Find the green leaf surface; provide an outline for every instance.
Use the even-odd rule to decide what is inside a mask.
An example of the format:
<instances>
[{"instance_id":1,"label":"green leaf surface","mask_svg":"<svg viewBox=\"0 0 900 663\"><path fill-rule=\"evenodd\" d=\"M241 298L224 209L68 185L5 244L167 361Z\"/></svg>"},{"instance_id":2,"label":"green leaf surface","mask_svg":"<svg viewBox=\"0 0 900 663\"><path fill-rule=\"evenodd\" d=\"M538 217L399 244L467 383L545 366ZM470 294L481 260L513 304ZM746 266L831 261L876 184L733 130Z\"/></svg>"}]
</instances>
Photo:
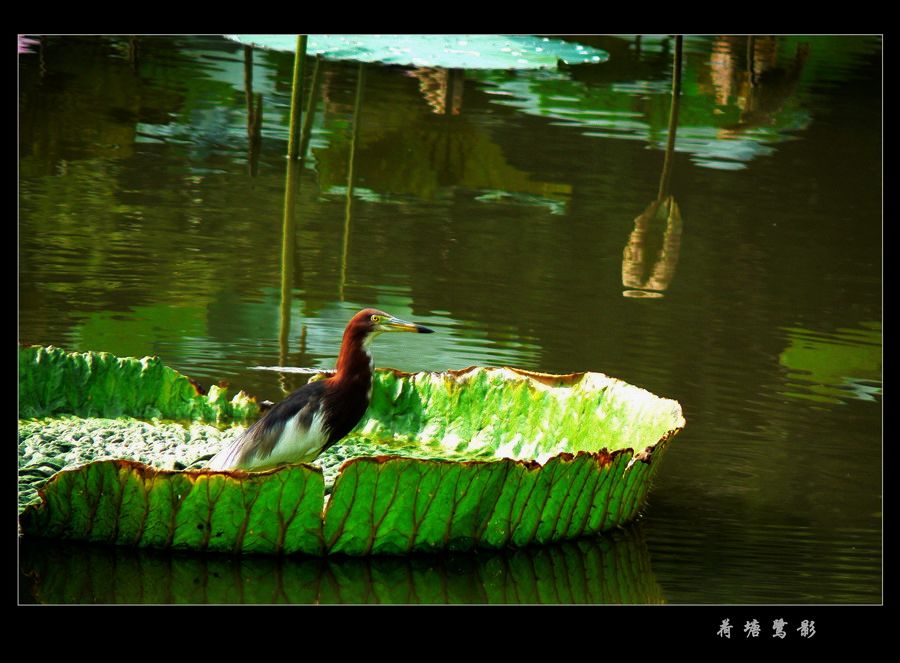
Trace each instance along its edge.
<instances>
[{"instance_id":1,"label":"green leaf surface","mask_svg":"<svg viewBox=\"0 0 900 663\"><path fill-rule=\"evenodd\" d=\"M23 532L48 537L158 548L245 553L322 553L321 510L324 499L324 484L320 469L305 465L292 465L273 471L259 473L195 471L162 471L132 460L95 461L79 468L58 472L41 491L45 499L41 504L24 512L19 520Z\"/></svg>"},{"instance_id":2,"label":"green leaf surface","mask_svg":"<svg viewBox=\"0 0 900 663\"><path fill-rule=\"evenodd\" d=\"M159 357L120 358L105 352L70 353L55 347L30 346L19 348L19 418L23 419L68 413L80 416L154 418L214 422L244 421L258 415L259 409L255 401L242 391L229 400L226 389L213 385L205 396L189 378L164 365Z\"/></svg>"},{"instance_id":3,"label":"green leaf surface","mask_svg":"<svg viewBox=\"0 0 900 663\"><path fill-rule=\"evenodd\" d=\"M19 522L25 534L157 548L248 553L338 553L362 555L520 547L561 541L616 528L635 518L642 507L665 446L684 425L679 404L597 373L555 376L502 368L473 368L456 371L410 374L386 368L375 372L371 406L352 434L328 453L342 460L326 505L323 469L299 464L261 473L163 470L130 459L99 460L58 471L39 491L40 499L26 505ZM30 350L25 363L22 406L27 412L112 410L124 412L172 411L210 413L194 402L199 395L173 401L154 396L154 389L170 394L184 377L152 361ZM42 476L58 462L35 451L32 466L21 469L22 446L68 429L79 430L80 421L102 426L105 419L67 417L19 422L30 434L20 446L20 484ZM127 432L138 426L145 437L164 425L125 419ZM98 399L76 399L70 380ZM106 439L94 433L81 437L95 444ZM67 394L65 402L51 399L53 393ZM129 393L117 400L119 388Z\"/></svg>"}]
</instances>

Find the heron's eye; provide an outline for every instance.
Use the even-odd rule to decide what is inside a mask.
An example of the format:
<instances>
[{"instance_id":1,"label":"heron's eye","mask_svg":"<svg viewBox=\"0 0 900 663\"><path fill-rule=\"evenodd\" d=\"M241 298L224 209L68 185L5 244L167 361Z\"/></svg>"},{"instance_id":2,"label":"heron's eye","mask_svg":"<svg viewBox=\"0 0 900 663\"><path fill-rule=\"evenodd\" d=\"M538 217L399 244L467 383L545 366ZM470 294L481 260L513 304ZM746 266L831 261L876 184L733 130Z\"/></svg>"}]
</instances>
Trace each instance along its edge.
<instances>
[{"instance_id":1,"label":"heron's eye","mask_svg":"<svg viewBox=\"0 0 900 663\"><path fill-rule=\"evenodd\" d=\"M376 324L380 322L380 318L377 314L373 314L370 319L371 319L371 322L376 323Z\"/></svg>"}]
</instances>

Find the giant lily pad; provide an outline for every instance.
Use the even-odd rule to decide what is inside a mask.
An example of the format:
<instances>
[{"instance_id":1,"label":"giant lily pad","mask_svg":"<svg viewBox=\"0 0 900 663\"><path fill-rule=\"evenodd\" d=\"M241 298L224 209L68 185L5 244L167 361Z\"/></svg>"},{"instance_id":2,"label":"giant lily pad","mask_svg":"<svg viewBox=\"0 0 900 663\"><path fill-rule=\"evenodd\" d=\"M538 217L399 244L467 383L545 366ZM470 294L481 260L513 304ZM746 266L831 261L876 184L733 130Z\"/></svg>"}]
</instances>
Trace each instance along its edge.
<instances>
[{"instance_id":1,"label":"giant lily pad","mask_svg":"<svg viewBox=\"0 0 900 663\"><path fill-rule=\"evenodd\" d=\"M365 554L514 547L572 539L622 526L639 514L667 443L685 425L679 404L599 373L549 375L504 368L474 367L458 371L409 374L387 368L376 371L370 408L351 436L334 448L339 460L354 452L340 467L327 500L322 466L299 464L259 473L163 469L129 459L98 460L55 473L40 490L40 501L27 506L19 519L24 534L152 547L239 552ZM89 393L92 379L62 366L39 378L47 350L29 349L20 351L20 381L31 386L22 391L22 413L46 412L47 390L40 387L41 380L54 379L54 391L69 392L65 379L77 379ZM54 401L52 411L59 418L69 404L76 415L102 406L72 398ZM146 417L147 407L130 393L122 400L121 417ZM131 362L154 365L146 360L106 360L135 379ZM146 394L147 386L121 381L122 388ZM34 419L19 426L50 426L51 419ZM93 361L75 354L64 356L75 365ZM63 425L82 426L81 417L66 416ZM141 426L163 426L165 421L135 422Z\"/></svg>"}]
</instances>

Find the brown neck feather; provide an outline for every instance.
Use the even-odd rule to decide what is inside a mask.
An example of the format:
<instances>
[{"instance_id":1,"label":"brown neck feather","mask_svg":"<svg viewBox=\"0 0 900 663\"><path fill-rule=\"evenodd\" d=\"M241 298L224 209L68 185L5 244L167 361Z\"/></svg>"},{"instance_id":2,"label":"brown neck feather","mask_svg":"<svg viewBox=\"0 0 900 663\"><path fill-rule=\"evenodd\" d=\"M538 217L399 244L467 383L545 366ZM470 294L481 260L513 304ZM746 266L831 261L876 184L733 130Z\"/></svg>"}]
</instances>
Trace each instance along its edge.
<instances>
[{"instance_id":1,"label":"brown neck feather","mask_svg":"<svg viewBox=\"0 0 900 663\"><path fill-rule=\"evenodd\" d=\"M329 383L323 398L323 409L326 418L325 423L329 436L326 448L345 436L357 425L368 407L372 384L372 373L371 360L363 345L366 335L366 329L350 326L345 332L334 375L328 379Z\"/></svg>"},{"instance_id":2,"label":"brown neck feather","mask_svg":"<svg viewBox=\"0 0 900 663\"><path fill-rule=\"evenodd\" d=\"M366 330L355 327L348 327L345 331L336 367L336 373L330 380L339 385L348 385L359 382L364 383L367 387L371 380L372 374L371 357L365 349L363 343L366 337Z\"/></svg>"}]
</instances>

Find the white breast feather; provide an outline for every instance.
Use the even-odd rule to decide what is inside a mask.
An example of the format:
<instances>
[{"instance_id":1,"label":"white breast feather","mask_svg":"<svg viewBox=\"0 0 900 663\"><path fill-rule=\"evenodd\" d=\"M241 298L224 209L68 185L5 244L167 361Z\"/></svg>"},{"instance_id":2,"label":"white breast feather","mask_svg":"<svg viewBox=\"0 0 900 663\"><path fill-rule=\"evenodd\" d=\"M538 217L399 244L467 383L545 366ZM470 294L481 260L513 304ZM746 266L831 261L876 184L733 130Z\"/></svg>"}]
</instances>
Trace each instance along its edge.
<instances>
[{"instance_id":1,"label":"white breast feather","mask_svg":"<svg viewBox=\"0 0 900 663\"><path fill-rule=\"evenodd\" d=\"M239 447L237 447L240 437L230 443L210 460L207 465L208 469L219 471L226 470L234 468L235 462Z\"/></svg>"},{"instance_id":2,"label":"white breast feather","mask_svg":"<svg viewBox=\"0 0 900 663\"><path fill-rule=\"evenodd\" d=\"M324 422L324 414L320 411L314 415L309 430L304 429L298 425L300 413L293 416L286 424L270 455L263 459L254 459L253 467L271 467L279 464L288 463L308 462L316 458L327 441L329 432Z\"/></svg>"}]
</instances>

